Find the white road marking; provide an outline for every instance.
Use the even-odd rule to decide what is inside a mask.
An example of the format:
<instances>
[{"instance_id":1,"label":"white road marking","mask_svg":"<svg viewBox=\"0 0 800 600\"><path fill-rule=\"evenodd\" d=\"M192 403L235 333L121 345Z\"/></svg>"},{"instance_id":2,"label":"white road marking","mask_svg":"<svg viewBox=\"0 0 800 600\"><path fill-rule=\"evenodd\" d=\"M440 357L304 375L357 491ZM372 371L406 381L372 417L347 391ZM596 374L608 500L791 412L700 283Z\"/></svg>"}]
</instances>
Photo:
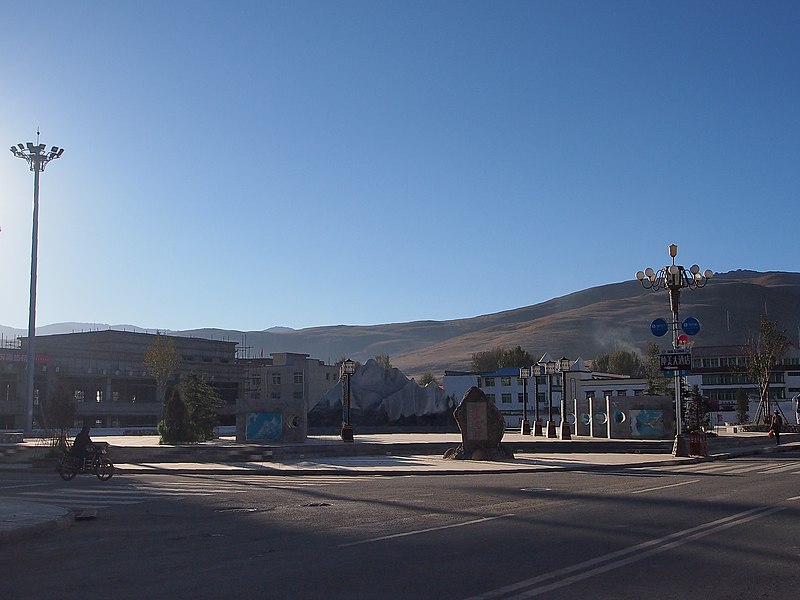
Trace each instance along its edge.
<instances>
[{"instance_id":1,"label":"white road marking","mask_svg":"<svg viewBox=\"0 0 800 600\"><path fill-rule=\"evenodd\" d=\"M371 538L354 542L339 544L338 547L343 548L381 541L421 534L448 529L466 526L514 516L514 514L507 514L477 519L469 521L434 527Z\"/></svg>"},{"instance_id":2,"label":"white road marking","mask_svg":"<svg viewBox=\"0 0 800 600\"><path fill-rule=\"evenodd\" d=\"M691 480L682 482L655 487L639 490L632 491L631 494L637 494L644 493L661 490L669 488L677 487L691 484L699 482L701 480Z\"/></svg>"},{"instance_id":3,"label":"white road marking","mask_svg":"<svg viewBox=\"0 0 800 600\"><path fill-rule=\"evenodd\" d=\"M605 572L613 570L680 546L692 541L735 526L784 510L786 507L759 507L652 540L567 567L506 586L472 597L466 600L485 600L491 598L521 599L537 596Z\"/></svg>"}]
</instances>

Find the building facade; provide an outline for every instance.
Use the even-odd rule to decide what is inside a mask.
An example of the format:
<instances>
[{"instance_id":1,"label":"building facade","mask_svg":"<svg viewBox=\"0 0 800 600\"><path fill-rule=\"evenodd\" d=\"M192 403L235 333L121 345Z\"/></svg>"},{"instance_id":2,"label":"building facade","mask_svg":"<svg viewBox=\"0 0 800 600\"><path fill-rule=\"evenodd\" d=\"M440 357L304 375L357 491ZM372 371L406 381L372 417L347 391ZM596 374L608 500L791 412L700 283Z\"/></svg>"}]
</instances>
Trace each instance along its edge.
<instances>
[{"instance_id":1,"label":"building facade","mask_svg":"<svg viewBox=\"0 0 800 600\"><path fill-rule=\"evenodd\" d=\"M144 362L145 353L155 345L157 335L151 334L111 330L36 336L36 355L34 381L34 427L47 428L47 402L57 388L62 387L77 401L76 425L87 424L96 427L156 427L161 415L161 404L155 379L149 374ZM173 336L162 336L174 345L179 359L178 367L166 387L167 399L183 375L193 372L200 374L215 390L224 402L219 412L221 425L234 425L240 378L235 355L236 344L232 342ZM0 351L0 428L23 428L26 400L27 338L21 338L21 348Z\"/></svg>"},{"instance_id":2,"label":"building facade","mask_svg":"<svg viewBox=\"0 0 800 600\"><path fill-rule=\"evenodd\" d=\"M503 414L507 428L518 428L525 412L525 392L527 392L527 419L533 421L538 403L539 417L544 423L552 413L554 422L560 423L561 401L563 390L562 374L557 372L551 375L531 376L526 383L520 378L518 368L503 368L496 371L478 373L459 371L444 371L444 394L458 404L470 387L479 387ZM647 381L622 375L592 372L581 358L577 358L566 373L566 394L568 415L573 413L577 402L623 396L642 396L647 386ZM542 359L542 364L549 359L546 354Z\"/></svg>"},{"instance_id":3,"label":"building facade","mask_svg":"<svg viewBox=\"0 0 800 600\"><path fill-rule=\"evenodd\" d=\"M47 403L57 389L62 388L77 401L76 427L87 423L92 427L115 428L155 428L161 417L161 400L157 383L145 365L145 353L157 343L157 335L113 330L36 336L36 357L34 381L34 428L47 428ZM307 431L306 418L308 410L338 382L338 367L297 353L273 353L269 358L237 359L235 342L176 336L160 335L166 342L174 346L178 359L178 366L166 386L164 398L169 398L174 388L186 374L197 373L217 392L223 404L219 411L220 425L232 426L251 412L280 414L280 420L285 426L286 439L304 439ZM22 337L20 347L0 350L0 429L23 429L26 406L27 339Z\"/></svg>"},{"instance_id":4,"label":"building facade","mask_svg":"<svg viewBox=\"0 0 800 600\"><path fill-rule=\"evenodd\" d=\"M739 390L744 390L748 396L748 415L754 420L759 413L760 398L757 383L747 374L747 354L745 346L735 345L731 346L698 346L692 348L692 372L687 378L687 385L691 387L697 385L700 391L716 408L715 423L737 423L736 395ZM786 418L793 422L800 424L797 398L800 393L800 350L794 345L790 345L782 358L773 370L770 377L769 394L770 400L780 406Z\"/></svg>"},{"instance_id":5,"label":"building facade","mask_svg":"<svg viewBox=\"0 0 800 600\"><path fill-rule=\"evenodd\" d=\"M309 410L339 381L339 368L335 365L327 365L322 361L310 358L308 354L292 353L272 353L269 358L243 359L239 361L242 376L241 397L238 407L236 441L280 441L289 442L304 441L308 431L307 417Z\"/></svg>"}]
</instances>

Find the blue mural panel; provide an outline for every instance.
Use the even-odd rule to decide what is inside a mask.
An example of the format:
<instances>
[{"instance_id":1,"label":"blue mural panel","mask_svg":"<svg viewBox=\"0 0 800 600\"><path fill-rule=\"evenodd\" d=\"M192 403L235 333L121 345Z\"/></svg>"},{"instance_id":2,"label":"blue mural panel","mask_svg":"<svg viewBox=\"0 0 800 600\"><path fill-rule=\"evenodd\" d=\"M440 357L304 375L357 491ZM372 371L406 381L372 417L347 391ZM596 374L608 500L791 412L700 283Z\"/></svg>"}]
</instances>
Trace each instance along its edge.
<instances>
[{"instance_id":1,"label":"blue mural panel","mask_svg":"<svg viewBox=\"0 0 800 600\"><path fill-rule=\"evenodd\" d=\"M257 413L248 413L246 420L246 430L245 434L246 440L259 440L278 441L282 439L283 433L282 413L276 412L261 412Z\"/></svg>"},{"instance_id":2,"label":"blue mural panel","mask_svg":"<svg viewBox=\"0 0 800 600\"><path fill-rule=\"evenodd\" d=\"M630 410L629 413L631 420L631 436L641 438L661 438L664 433L664 415L662 410Z\"/></svg>"}]
</instances>

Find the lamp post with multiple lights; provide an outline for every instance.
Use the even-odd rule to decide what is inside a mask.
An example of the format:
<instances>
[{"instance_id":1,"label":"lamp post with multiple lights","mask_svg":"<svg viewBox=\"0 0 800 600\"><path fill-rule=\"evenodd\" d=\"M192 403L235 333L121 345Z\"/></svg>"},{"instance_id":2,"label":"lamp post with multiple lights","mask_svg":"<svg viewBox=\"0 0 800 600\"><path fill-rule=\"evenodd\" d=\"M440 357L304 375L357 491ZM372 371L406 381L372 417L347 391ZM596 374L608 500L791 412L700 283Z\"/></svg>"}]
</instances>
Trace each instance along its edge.
<instances>
[{"instance_id":1,"label":"lamp post with multiple lights","mask_svg":"<svg viewBox=\"0 0 800 600\"><path fill-rule=\"evenodd\" d=\"M527 406L528 402L527 385L528 378L529 378L532 370L528 367L520 367L519 372L519 377L523 383L523 418L521 424L521 435L531 435L531 430L530 423L527 418Z\"/></svg>"},{"instance_id":2,"label":"lamp post with multiple lights","mask_svg":"<svg viewBox=\"0 0 800 600\"><path fill-rule=\"evenodd\" d=\"M545 374L545 367L539 363L531 367L532 375L534 379L535 397L534 396L535 407L533 435L541 437L543 435L541 418L540 419L539 409L538 386L539 378Z\"/></svg>"},{"instance_id":3,"label":"lamp post with multiple lights","mask_svg":"<svg viewBox=\"0 0 800 600\"><path fill-rule=\"evenodd\" d=\"M545 368L547 376L548 406L547 438L557 438L556 425L553 416L553 377L556 371L557 362L550 360L545 363Z\"/></svg>"},{"instance_id":4,"label":"lamp post with multiple lights","mask_svg":"<svg viewBox=\"0 0 800 600\"><path fill-rule=\"evenodd\" d=\"M343 407L343 419L340 436L344 442L354 442L353 429L350 420L350 378L355 372L355 362L348 358L342 362L340 370L340 378L343 379L343 397L342 401Z\"/></svg>"},{"instance_id":5,"label":"lamp post with multiple lights","mask_svg":"<svg viewBox=\"0 0 800 600\"><path fill-rule=\"evenodd\" d=\"M713 274L711 270L706 270L701 274L699 265L694 264L688 269L681 265L674 264L678 249L677 245L673 244L669 246L669 254L673 263L655 271L649 267L643 271L637 271L636 277L645 289L659 290L668 289L672 316L673 350L679 350L679 307L681 290L685 288L692 289L704 287ZM681 375L679 370L674 370L676 425L676 435L673 450L673 455L681 457L688 456L688 448L682 432L681 405Z\"/></svg>"},{"instance_id":6,"label":"lamp post with multiple lights","mask_svg":"<svg viewBox=\"0 0 800 600\"><path fill-rule=\"evenodd\" d=\"M51 151L46 151L46 144L38 144L38 131L37 133L37 144L30 142L24 145L20 143L15 146L11 146L10 150L15 157L26 160L34 174L32 247L31 255L30 294L27 351L27 379L25 425L25 432L30 433L33 428L35 353L35 323L36 301L38 246L39 179L47 164L52 160L60 158L64 152L63 148L52 146Z\"/></svg>"},{"instance_id":7,"label":"lamp post with multiple lights","mask_svg":"<svg viewBox=\"0 0 800 600\"><path fill-rule=\"evenodd\" d=\"M561 394L560 412L561 414L560 436L562 440L571 440L571 434L570 425L567 419L567 373L571 367L571 360L563 356L558 362L558 370L561 374L561 383L562 387Z\"/></svg>"}]
</instances>

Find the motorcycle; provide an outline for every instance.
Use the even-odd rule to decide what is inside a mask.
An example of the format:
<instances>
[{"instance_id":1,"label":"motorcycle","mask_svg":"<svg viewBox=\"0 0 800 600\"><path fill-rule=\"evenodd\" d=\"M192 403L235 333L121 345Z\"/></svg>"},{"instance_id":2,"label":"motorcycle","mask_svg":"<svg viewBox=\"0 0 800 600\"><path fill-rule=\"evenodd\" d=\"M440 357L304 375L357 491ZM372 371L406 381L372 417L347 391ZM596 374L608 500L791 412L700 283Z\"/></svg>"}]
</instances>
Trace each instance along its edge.
<instances>
[{"instance_id":1,"label":"motorcycle","mask_svg":"<svg viewBox=\"0 0 800 600\"><path fill-rule=\"evenodd\" d=\"M83 457L76 456L69 451L63 452L58 465L57 471L63 480L68 481L72 479L78 474L92 474L102 481L107 481L114 475L114 466L109 457L109 444L105 442L94 442L88 449L87 456Z\"/></svg>"}]
</instances>

